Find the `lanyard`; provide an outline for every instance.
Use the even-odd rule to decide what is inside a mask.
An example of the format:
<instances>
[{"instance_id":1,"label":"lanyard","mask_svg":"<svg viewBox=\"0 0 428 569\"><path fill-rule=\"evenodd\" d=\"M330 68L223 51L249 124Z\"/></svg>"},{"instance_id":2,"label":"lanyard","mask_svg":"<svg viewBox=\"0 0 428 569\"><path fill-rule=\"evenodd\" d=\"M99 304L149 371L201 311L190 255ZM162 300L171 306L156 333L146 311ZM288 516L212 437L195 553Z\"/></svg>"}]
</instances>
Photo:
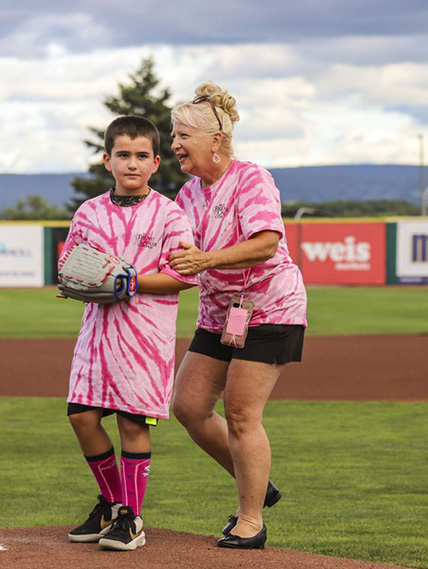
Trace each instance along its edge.
<instances>
[{"instance_id":1,"label":"lanyard","mask_svg":"<svg viewBox=\"0 0 428 569\"><path fill-rule=\"evenodd\" d=\"M247 269L242 269L243 281L243 285L240 300L240 306L242 306L242 303L250 274L250 267ZM237 244L240 243L239 238L239 218L237 210L237 208L235 208L236 226L236 240Z\"/></svg>"}]
</instances>

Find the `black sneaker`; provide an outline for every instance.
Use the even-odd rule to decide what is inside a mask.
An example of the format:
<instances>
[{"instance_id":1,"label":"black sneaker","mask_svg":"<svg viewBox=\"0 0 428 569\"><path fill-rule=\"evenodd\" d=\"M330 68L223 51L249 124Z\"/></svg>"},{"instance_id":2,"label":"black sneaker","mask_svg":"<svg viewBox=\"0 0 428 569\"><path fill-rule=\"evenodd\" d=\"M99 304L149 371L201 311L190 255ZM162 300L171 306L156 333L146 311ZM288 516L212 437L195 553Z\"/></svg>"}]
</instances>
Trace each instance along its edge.
<instances>
[{"instance_id":1,"label":"black sneaker","mask_svg":"<svg viewBox=\"0 0 428 569\"><path fill-rule=\"evenodd\" d=\"M96 542L109 531L113 522L117 516L117 512L121 506L121 502L113 503L108 502L101 493L98 497L98 503L89 515L88 519L80 526L72 530L69 534L70 541L75 542Z\"/></svg>"},{"instance_id":2,"label":"black sneaker","mask_svg":"<svg viewBox=\"0 0 428 569\"><path fill-rule=\"evenodd\" d=\"M118 515L111 529L106 536L101 538L99 542L100 546L105 549L126 551L129 550L134 550L138 547L144 546L146 542L145 534L143 530L143 519L139 516L135 516L133 511L130 507L124 506L119 509Z\"/></svg>"},{"instance_id":3,"label":"black sneaker","mask_svg":"<svg viewBox=\"0 0 428 569\"><path fill-rule=\"evenodd\" d=\"M269 480L263 508L264 506L269 508L276 504L280 500L282 496L278 488L273 481ZM228 519L227 525L223 528L222 533L226 536L236 525L238 521L238 516L231 515Z\"/></svg>"}]
</instances>

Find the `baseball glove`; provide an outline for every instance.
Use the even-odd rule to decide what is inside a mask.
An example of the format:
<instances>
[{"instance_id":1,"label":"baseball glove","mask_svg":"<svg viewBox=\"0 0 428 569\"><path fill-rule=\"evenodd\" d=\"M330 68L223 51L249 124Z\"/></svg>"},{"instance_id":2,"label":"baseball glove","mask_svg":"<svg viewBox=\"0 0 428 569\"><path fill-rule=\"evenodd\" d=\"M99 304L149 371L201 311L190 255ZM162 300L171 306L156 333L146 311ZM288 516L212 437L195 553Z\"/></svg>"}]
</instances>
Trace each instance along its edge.
<instances>
[{"instance_id":1,"label":"baseball glove","mask_svg":"<svg viewBox=\"0 0 428 569\"><path fill-rule=\"evenodd\" d=\"M61 293L61 297L102 304L106 304L132 297L137 293L137 274L133 266L119 257L105 253L87 245L75 245L68 250L60 262L58 276L58 287Z\"/></svg>"}]
</instances>

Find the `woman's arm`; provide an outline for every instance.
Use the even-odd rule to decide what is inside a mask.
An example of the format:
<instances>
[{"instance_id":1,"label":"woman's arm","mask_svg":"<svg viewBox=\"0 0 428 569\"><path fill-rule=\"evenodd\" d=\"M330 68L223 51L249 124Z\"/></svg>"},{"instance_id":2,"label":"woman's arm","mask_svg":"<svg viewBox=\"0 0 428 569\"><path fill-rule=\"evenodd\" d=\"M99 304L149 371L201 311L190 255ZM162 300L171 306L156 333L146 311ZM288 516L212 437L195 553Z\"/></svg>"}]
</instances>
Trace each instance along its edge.
<instances>
[{"instance_id":1,"label":"woman's arm","mask_svg":"<svg viewBox=\"0 0 428 569\"><path fill-rule=\"evenodd\" d=\"M251 267L262 263L275 255L280 237L279 233L272 231L262 231L253 235L247 240L221 250L204 252L194 246L182 243L183 250L175 252L170 256L170 266L178 273L184 275L192 275L208 269L241 269Z\"/></svg>"},{"instance_id":2,"label":"woman's arm","mask_svg":"<svg viewBox=\"0 0 428 569\"><path fill-rule=\"evenodd\" d=\"M164 273L156 273L158 274L146 275L138 275L137 279L138 281L138 290L140 293L161 294L169 294L177 292L197 286L194 284L189 284L178 280Z\"/></svg>"}]
</instances>

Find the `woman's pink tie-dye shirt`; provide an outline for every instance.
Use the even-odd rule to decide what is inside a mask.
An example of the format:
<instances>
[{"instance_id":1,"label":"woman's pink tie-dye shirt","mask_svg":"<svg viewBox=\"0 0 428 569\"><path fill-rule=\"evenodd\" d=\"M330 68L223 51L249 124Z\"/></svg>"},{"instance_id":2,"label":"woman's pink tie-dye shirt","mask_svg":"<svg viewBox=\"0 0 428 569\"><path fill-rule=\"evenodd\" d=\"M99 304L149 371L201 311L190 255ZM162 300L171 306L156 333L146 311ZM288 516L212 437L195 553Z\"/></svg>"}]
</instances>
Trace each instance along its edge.
<instances>
[{"instance_id":1,"label":"woman's pink tie-dye shirt","mask_svg":"<svg viewBox=\"0 0 428 569\"><path fill-rule=\"evenodd\" d=\"M299 269L292 261L289 255L281 213L280 195L269 172L263 168L251 163L234 160L224 175L210 187L202 187L200 178L195 177L183 186L175 201L182 207L192 224L196 244L202 251L219 250L233 245L240 241L247 240L257 232L268 230L278 232L281 236L276 254L273 258L248 270L210 270L200 273L200 298L198 327L217 333L221 332L225 321L226 311L231 295L242 292L244 281L244 273L248 274L245 297L254 302L254 312L249 326L257 326L261 324L294 324L307 326L306 313L306 293Z\"/></svg>"},{"instance_id":2,"label":"woman's pink tie-dye shirt","mask_svg":"<svg viewBox=\"0 0 428 569\"><path fill-rule=\"evenodd\" d=\"M107 305L91 303L86 305L71 367L68 402L77 403L162 418L168 418L173 384L178 293L158 295L141 293L129 300ZM87 201L79 208L73 219L63 253L75 243L84 243L123 258L134 266L139 274L165 273L180 281L197 284L197 278L179 276L168 264L169 255L180 248L180 241L193 242L190 224L180 208L173 202L152 189L150 193L140 204L128 207L122 207L112 204L108 192Z\"/></svg>"}]
</instances>

